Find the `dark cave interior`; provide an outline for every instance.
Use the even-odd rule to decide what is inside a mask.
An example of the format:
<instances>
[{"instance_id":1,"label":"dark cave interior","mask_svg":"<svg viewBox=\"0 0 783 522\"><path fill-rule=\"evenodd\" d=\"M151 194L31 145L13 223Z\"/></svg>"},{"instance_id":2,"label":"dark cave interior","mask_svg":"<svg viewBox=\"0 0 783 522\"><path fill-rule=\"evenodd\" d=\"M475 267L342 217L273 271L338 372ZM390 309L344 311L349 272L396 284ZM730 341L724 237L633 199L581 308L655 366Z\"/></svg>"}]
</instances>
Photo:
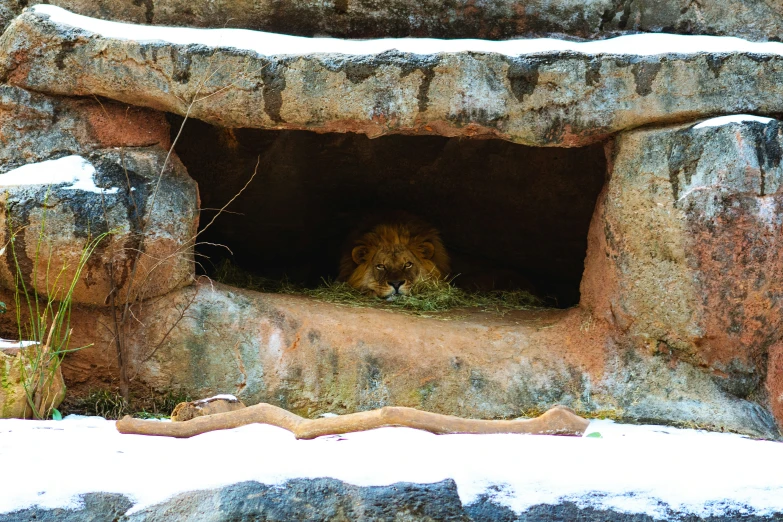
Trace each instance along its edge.
<instances>
[{"instance_id":1,"label":"dark cave interior","mask_svg":"<svg viewBox=\"0 0 783 522\"><path fill-rule=\"evenodd\" d=\"M258 161L257 175L250 184L198 239L197 254L201 272L208 274L223 257L245 270L270 279L284 278L308 286L317 286L322 278L335 278L343 241L366 215L386 211L406 211L434 224L440 231L450 254L455 285L468 288L493 289L528 289L553 306L562 308L577 305L587 243L587 230L605 177L606 163L602 144L579 148L544 148L528 147L499 140L395 135L372 139L356 134L319 134L311 132L220 128L192 119L186 123L175 150L200 189L202 229L222 206L239 192L251 176ZM181 118L170 115L173 134L180 128Z\"/></svg>"}]
</instances>

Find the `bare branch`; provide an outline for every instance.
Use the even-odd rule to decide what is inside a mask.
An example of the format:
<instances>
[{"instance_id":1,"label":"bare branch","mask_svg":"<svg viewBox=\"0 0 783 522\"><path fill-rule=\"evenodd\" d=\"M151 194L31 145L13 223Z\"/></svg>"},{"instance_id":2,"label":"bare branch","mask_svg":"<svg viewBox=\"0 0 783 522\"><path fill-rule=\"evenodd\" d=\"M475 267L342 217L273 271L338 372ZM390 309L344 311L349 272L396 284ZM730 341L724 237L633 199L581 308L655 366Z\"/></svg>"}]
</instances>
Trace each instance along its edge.
<instances>
[{"instance_id":1,"label":"bare branch","mask_svg":"<svg viewBox=\"0 0 783 522\"><path fill-rule=\"evenodd\" d=\"M479 434L512 433L563 435L582 435L589 424L588 420L578 416L569 407L555 406L540 416L532 419L502 420L476 420L432 413L405 407L385 407L380 409L327 418L306 419L273 405L261 403L256 405L234 411L199 417L183 422L165 423L135 419L127 416L116 422L116 428L120 433L165 436L185 438L216 430L229 429L253 423L270 424L291 431L297 439L312 439L320 436L370 430L382 427L401 426L424 430L437 434Z\"/></svg>"}]
</instances>

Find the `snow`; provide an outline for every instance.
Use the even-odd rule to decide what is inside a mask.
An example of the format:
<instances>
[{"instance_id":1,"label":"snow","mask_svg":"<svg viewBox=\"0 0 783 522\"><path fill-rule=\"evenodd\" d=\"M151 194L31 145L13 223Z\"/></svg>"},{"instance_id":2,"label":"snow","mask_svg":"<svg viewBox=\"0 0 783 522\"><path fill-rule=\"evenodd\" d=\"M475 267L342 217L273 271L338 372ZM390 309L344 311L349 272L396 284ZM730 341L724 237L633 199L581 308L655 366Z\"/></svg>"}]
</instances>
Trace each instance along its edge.
<instances>
[{"instance_id":1,"label":"snow","mask_svg":"<svg viewBox=\"0 0 783 522\"><path fill-rule=\"evenodd\" d=\"M428 483L454 478L463 504L469 504L485 493L519 513L537 504L571 500L581 505L664 517L667 509L702 516L719 515L733 510L762 516L783 510L783 443L750 440L741 436L655 426L634 426L594 420L586 433L599 432L603 438L517 435L437 435L406 428L390 428L298 441L287 430L258 424L181 439L118 434L112 422L96 417L68 417L62 421L0 420L0 461L9 473L0 474L0 514L35 505L46 507L78 507L77 495L97 490L126 494L135 501L134 512L182 492L219 487L250 480L276 485L293 478L331 477L359 486L386 485L401 481ZM63 450L63 461L52 460L52 450Z\"/></svg>"},{"instance_id":2,"label":"snow","mask_svg":"<svg viewBox=\"0 0 783 522\"><path fill-rule=\"evenodd\" d=\"M550 38L522 39L499 41L468 39L447 40L426 38L351 40L332 38L310 38L238 29L202 29L138 25L100 20L75 14L53 5L37 5L32 8L35 13L49 15L53 22L81 29L109 38L142 42L163 42L182 45L199 44L208 46L250 50L265 55L295 55L333 53L352 55L371 55L395 49L400 51L421 54L452 53L468 51L497 53L512 56L544 52L567 51L585 54L643 55L711 53L746 53L783 55L783 42L751 42L738 38L691 35L649 34L628 35L604 40L577 42Z\"/></svg>"},{"instance_id":3,"label":"snow","mask_svg":"<svg viewBox=\"0 0 783 522\"><path fill-rule=\"evenodd\" d=\"M698 129L709 127L716 127L726 125L732 123L737 123L753 121L766 124L774 120L770 118L746 114L737 114L733 115L729 115L712 118L701 122L695 125L693 128Z\"/></svg>"},{"instance_id":4,"label":"snow","mask_svg":"<svg viewBox=\"0 0 783 522\"><path fill-rule=\"evenodd\" d=\"M0 350L18 349L37 344L35 341L16 341L12 340L0 339Z\"/></svg>"},{"instance_id":5,"label":"snow","mask_svg":"<svg viewBox=\"0 0 783 522\"><path fill-rule=\"evenodd\" d=\"M225 400L233 402L238 402L238 399L234 395L228 394L219 394L212 397L196 401L197 404L207 403L212 401L219 400Z\"/></svg>"},{"instance_id":6,"label":"snow","mask_svg":"<svg viewBox=\"0 0 783 522\"><path fill-rule=\"evenodd\" d=\"M57 159L24 165L0 175L0 188L4 187L28 185L50 185L69 184L64 190L79 190L101 194L116 194L119 189L115 188L105 189L97 187L94 181L95 168L89 161L79 155L72 155Z\"/></svg>"}]
</instances>

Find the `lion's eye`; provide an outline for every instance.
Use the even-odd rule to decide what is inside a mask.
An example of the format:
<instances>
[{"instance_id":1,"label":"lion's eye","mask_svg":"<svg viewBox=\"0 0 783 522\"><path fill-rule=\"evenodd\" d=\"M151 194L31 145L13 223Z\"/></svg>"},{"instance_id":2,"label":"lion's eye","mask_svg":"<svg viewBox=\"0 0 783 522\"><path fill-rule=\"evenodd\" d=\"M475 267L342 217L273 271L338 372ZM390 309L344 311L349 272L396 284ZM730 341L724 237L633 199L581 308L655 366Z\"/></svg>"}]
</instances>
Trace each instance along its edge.
<instances>
[{"instance_id":1,"label":"lion's eye","mask_svg":"<svg viewBox=\"0 0 783 522\"><path fill-rule=\"evenodd\" d=\"M385 266L382 264L378 264L377 266L376 264L376 269L381 271L384 270L385 270Z\"/></svg>"},{"instance_id":2,"label":"lion's eye","mask_svg":"<svg viewBox=\"0 0 783 522\"><path fill-rule=\"evenodd\" d=\"M413 265L413 263L409 261L405 263L404 268L407 269L411 268Z\"/></svg>"}]
</instances>

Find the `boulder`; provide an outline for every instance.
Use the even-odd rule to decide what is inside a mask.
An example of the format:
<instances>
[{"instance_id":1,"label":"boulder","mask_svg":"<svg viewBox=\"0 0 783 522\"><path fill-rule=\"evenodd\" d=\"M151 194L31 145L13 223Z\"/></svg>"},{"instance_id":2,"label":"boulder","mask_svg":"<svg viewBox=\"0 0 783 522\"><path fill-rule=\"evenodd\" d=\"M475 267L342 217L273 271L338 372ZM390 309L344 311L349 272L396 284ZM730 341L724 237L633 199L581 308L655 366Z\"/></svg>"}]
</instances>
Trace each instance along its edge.
<instances>
[{"instance_id":1,"label":"boulder","mask_svg":"<svg viewBox=\"0 0 783 522\"><path fill-rule=\"evenodd\" d=\"M110 229L114 231L110 239L103 240L89 261L73 295L74 301L104 305L112 288L127 290L135 246L139 240L140 220L156 189L158 194L147 230L146 250L137 268L131 298L154 297L189 282L193 273L191 248L196 228L198 203L197 188L175 155L171 156L159 188L155 187L170 145L169 125L162 113L96 98L73 98L53 97L2 84L0 88L0 138L5 146L0 149L0 229L3 245L15 233L21 231L14 249L6 248L0 255L0 284L13 289L17 263L25 274L25 282L42 295L55 294L69 286L81 255L89 240ZM52 287L55 277L64 264L70 266L57 282L58 290ZM115 272L113 284L106 268L111 263Z\"/></svg>"},{"instance_id":2,"label":"boulder","mask_svg":"<svg viewBox=\"0 0 783 522\"><path fill-rule=\"evenodd\" d=\"M132 26L75 16L54 6L35 6L18 16L0 39L0 74L7 83L46 93L64 95L94 95L194 117L218 126L310 130L321 132L361 132L373 137L392 133L497 138L534 146L578 146L602 140L612 133L650 123L685 121L721 113L748 112L771 114L783 112L783 44L699 39L683 36L636 35L610 42L478 42L432 41L428 42L309 40L283 35Z\"/></svg>"},{"instance_id":3,"label":"boulder","mask_svg":"<svg viewBox=\"0 0 783 522\"><path fill-rule=\"evenodd\" d=\"M46 416L53 409L58 407L64 399L66 390L60 366L52 359L40 351L38 344L22 343L11 343L0 340L0 419L9 418L29 419L35 417L28 399L28 392L34 397L40 397L40 402L36 406ZM40 376L42 385L38 385Z\"/></svg>"},{"instance_id":4,"label":"boulder","mask_svg":"<svg viewBox=\"0 0 783 522\"><path fill-rule=\"evenodd\" d=\"M688 364L645 352L613 338L599 321L594 321L580 308L510 312L503 316L468 310L438 319L368 308L343 307L305 297L253 292L203 280L196 285L181 289L136 309L138 323L124 336L130 370L138 396L171 392L199 397L229 392L247 404L268 402L309 418L325 413L343 414L394 405L471 418L497 419L537 414L555 404L565 404L586 415L703 427L775 438L779 436L774 418L764 404L750 398L738 398L717 384L710 375ZM79 306L73 310L74 345L96 344L70 355L62 366L72 397L85 396L116 377L113 336L99 324L109 324L110 317Z\"/></svg>"},{"instance_id":5,"label":"boulder","mask_svg":"<svg viewBox=\"0 0 783 522\"><path fill-rule=\"evenodd\" d=\"M0 141L4 144L0 151L0 166L4 172L18 166L48 159L55 155L64 153L83 154L98 149L121 147L125 148L159 146L167 150L170 146L170 129L163 113L95 98L75 98L53 97L6 85L0 85Z\"/></svg>"},{"instance_id":6,"label":"boulder","mask_svg":"<svg viewBox=\"0 0 783 522\"><path fill-rule=\"evenodd\" d=\"M94 492L78 496L78 502L75 506L60 508L47 508L40 506L34 506L13 512L0 514L0 522L26 522L32 520L43 522L113 522L123 520L123 515L133 506L133 502L126 496L121 494L101 492Z\"/></svg>"},{"instance_id":7,"label":"boulder","mask_svg":"<svg viewBox=\"0 0 783 522\"><path fill-rule=\"evenodd\" d=\"M181 422L193 419L193 418L238 410L246 407L243 403L231 395L219 395L214 397L187 402L181 402L174 408L171 414L171 420L174 422Z\"/></svg>"},{"instance_id":8,"label":"boulder","mask_svg":"<svg viewBox=\"0 0 783 522\"><path fill-rule=\"evenodd\" d=\"M707 370L717 384L737 398L764 397L768 354L772 370L779 372L779 354L769 350L779 344L783 330L783 236L781 209L783 205L783 138L778 120L749 117L715 119L696 125L641 130L620 134L608 149L611 175L599 201L591 228L585 274L582 285L582 305L652 354L660 354L674 364L682 359ZM777 396L776 400L779 421L783 421ZM779 386L773 382L770 387L779 394Z\"/></svg>"},{"instance_id":9,"label":"boulder","mask_svg":"<svg viewBox=\"0 0 783 522\"><path fill-rule=\"evenodd\" d=\"M198 221L198 188L175 156L170 157L166 163L167 151L159 147L97 150L83 156L72 155L30 164L0 174L0 244L7 245L0 258L0 284L10 289L16 288L18 275L22 277L28 293L59 300L65 299L74 281L71 298L75 302L108 305L112 294L118 303L159 296L192 281L194 270L192 252ZM92 242L108 231L107 236L93 248Z\"/></svg>"},{"instance_id":10,"label":"boulder","mask_svg":"<svg viewBox=\"0 0 783 522\"><path fill-rule=\"evenodd\" d=\"M770 347L768 356L767 367L766 390L768 395L771 409L777 421L782 433L783 433L783 343L778 343Z\"/></svg>"},{"instance_id":11,"label":"boulder","mask_svg":"<svg viewBox=\"0 0 783 522\"><path fill-rule=\"evenodd\" d=\"M390 521L394 520L466 522L470 520L464 511L455 482L449 479L431 484L397 483L384 486L357 487L332 478L292 479L280 485L269 485L250 481L219 488L181 494L165 502L136 512L126 517L127 522L139 522L170 519L191 520L201 522L219 522L231 520L369 520Z\"/></svg>"},{"instance_id":12,"label":"boulder","mask_svg":"<svg viewBox=\"0 0 783 522\"><path fill-rule=\"evenodd\" d=\"M347 38L419 37L504 39L561 33L580 38L602 38L626 32L658 32L729 35L761 40L775 37L783 31L783 10L775 2L752 2L737 0L717 2L583 0L564 0L554 3L543 0L492 0L488 1L458 0L447 2L436 0L388 0L384 2L336 0L325 2L294 0L283 2L272 0L235 0L218 3L201 0L49 0L54 4L86 16L148 24L207 27L234 27L308 36L323 35ZM22 1L5 0L7 12L20 12Z\"/></svg>"}]
</instances>

